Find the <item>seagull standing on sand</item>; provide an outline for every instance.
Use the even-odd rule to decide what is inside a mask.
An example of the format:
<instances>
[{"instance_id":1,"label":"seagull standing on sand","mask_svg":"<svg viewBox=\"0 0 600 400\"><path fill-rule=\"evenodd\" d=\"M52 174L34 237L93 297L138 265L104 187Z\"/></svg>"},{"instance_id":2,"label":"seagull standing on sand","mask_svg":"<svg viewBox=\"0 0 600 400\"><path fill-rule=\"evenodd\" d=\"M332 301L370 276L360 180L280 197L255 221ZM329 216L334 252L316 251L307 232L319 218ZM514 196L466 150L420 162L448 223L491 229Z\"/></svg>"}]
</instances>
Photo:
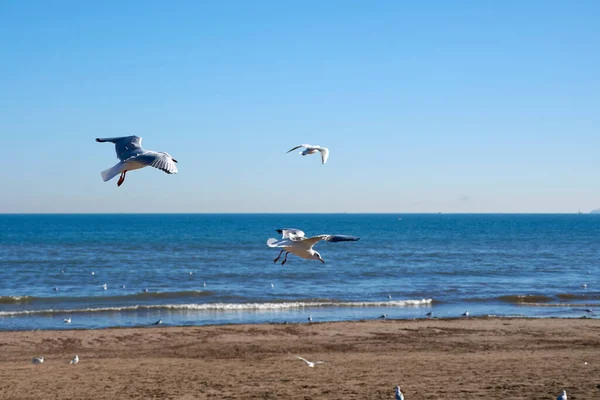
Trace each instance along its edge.
<instances>
[{"instance_id":1,"label":"seagull standing on sand","mask_svg":"<svg viewBox=\"0 0 600 400\"><path fill-rule=\"evenodd\" d=\"M32 363L38 365L43 363L44 361L44 357L37 357L32 359Z\"/></svg>"},{"instance_id":2,"label":"seagull standing on sand","mask_svg":"<svg viewBox=\"0 0 600 400\"><path fill-rule=\"evenodd\" d=\"M176 166L177 160L173 159L168 153L145 150L141 147L142 138L137 136L130 136L126 137L96 138L96 142L109 142L114 143L117 157L120 161L114 166L101 172L102 178L105 182L115 177L116 175L121 174L116 186L121 186L125 179L126 172L149 166L157 168L169 174L176 174L178 171Z\"/></svg>"},{"instance_id":3,"label":"seagull standing on sand","mask_svg":"<svg viewBox=\"0 0 600 400\"><path fill-rule=\"evenodd\" d=\"M563 390L561 395L558 396L557 400L567 400L567 395L565 390Z\"/></svg>"},{"instance_id":4,"label":"seagull standing on sand","mask_svg":"<svg viewBox=\"0 0 600 400\"><path fill-rule=\"evenodd\" d=\"M309 367L314 368L316 364L321 364L325 363L323 361L319 361L313 362L307 360L301 357L296 355L295 357L296 357L301 360L305 362L308 366Z\"/></svg>"},{"instance_id":5,"label":"seagull standing on sand","mask_svg":"<svg viewBox=\"0 0 600 400\"><path fill-rule=\"evenodd\" d=\"M73 359L70 362L70 364L76 364L79 362L79 358L78 355L75 355Z\"/></svg>"},{"instance_id":6,"label":"seagull standing on sand","mask_svg":"<svg viewBox=\"0 0 600 400\"><path fill-rule=\"evenodd\" d=\"M397 386L395 389L395 400L404 400L404 397L401 391L400 386Z\"/></svg>"},{"instance_id":7,"label":"seagull standing on sand","mask_svg":"<svg viewBox=\"0 0 600 400\"><path fill-rule=\"evenodd\" d=\"M291 253L305 259L314 260L318 260L325 263L319 252L313 250L313 246L317 243L322 240L330 242L353 241L358 241L359 237L342 235L322 235L306 238L304 232L298 229L292 228L287 228L283 229L277 229L278 233L282 234L282 239L278 240L273 238L266 240L269 247L282 249L279 254L274 263L278 262L283 252L286 252L284 259L281 264L282 266L286 263L288 254Z\"/></svg>"},{"instance_id":8,"label":"seagull standing on sand","mask_svg":"<svg viewBox=\"0 0 600 400\"><path fill-rule=\"evenodd\" d=\"M400 386L396 386L396 395L393 397L397 400L404 400L404 396L400 390Z\"/></svg>"},{"instance_id":9,"label":"seagull standing on sand","mask_svg":"<svg viewBox=\"0 0 600 400\"><path fill-rule=\"evenodd\" d=\"M298 153L302 155L303 156L310 155L316 153L316 152L320 152L322 160L322 164L326 163L329 155L329 151L327 148L317 145L303 144L293 148L286 152L288 153L292 151L296 150L300 148L304 148L306 149Z\"/></svg>"}]
</instances>

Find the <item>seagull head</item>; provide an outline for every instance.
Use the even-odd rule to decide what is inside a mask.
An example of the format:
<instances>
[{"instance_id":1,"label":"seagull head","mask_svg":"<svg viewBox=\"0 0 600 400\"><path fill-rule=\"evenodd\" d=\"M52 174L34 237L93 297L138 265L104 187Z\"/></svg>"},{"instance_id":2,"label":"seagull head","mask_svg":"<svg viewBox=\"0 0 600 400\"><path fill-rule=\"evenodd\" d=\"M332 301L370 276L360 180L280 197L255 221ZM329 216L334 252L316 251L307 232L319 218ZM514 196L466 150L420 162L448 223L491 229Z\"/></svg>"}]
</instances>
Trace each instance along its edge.
<instances>
[{"instance_id":1,"label":"seagull head","mask_svg":"<svg viewBox=\"0 0 600 400\"><path fill-rule=\"evenodd\" d=\"M319 252L315 251L314 252L313 258L314 256L314 258L319 260L323 263L325 263L325 262L322 258Z\"/></svg>"}]
</instances>

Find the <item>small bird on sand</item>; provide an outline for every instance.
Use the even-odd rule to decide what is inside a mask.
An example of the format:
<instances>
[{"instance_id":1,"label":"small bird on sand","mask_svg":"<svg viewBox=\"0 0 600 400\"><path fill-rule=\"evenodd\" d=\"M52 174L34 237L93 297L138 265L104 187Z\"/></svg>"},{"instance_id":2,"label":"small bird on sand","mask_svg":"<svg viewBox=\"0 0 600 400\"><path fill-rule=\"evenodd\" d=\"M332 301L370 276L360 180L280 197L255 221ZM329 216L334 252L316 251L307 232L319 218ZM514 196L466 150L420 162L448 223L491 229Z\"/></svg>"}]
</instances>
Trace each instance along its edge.
<instances>
[{"instance_id":1,"label":"small bird on sand","mask_svg":"<svg viewBox=\"0 0 600 400\"><path fill-rule=\"evenodd\" d=\"M293 148L286 152L288 153L297 149L304 147L306 149L301 152L298 153L302 155L303 156L310 155L316 153L316 152L320 152L322 160L322 164L326 163L329 155L329 151L327 148L317 145L303 144Z\"/></svg>"},{"instance_id":2,"label":"small bird on sand","mask_svg":"<svg viewBox=\"0 0 600 400\"><path fill-rule=\"evenodd\" d=\"M320 361L312 362L305 359L301 357L296 355L295 357L296 357L301 360L305 362L308 366L309 367L314 368L316 364L323 364L324 362L325 361Z\"/></svg>"},{"instance_id":3,"label":"small bird on sand","mask_svg":"<svg viewBox=\"0 0 600 400\"><path fill-rule=\"evenodd\" d=\"M76 364L79 362L79 358L78 355L75 355L73 359L70 362L70 364Z\"/></svg>"},{"instance_id":4,"label":"small bird on sand","mask_svg":"<svg viewBox=\"0 0 600 400\"><path fill-rule=\"evenodd\" d=\"M44 357L37 357L32 359L32 363L38 365L43 363L44 361Z\"/></svg>"},{"instance_id":5,"label":"small bird on sand","mask_svg":"<svg viewBox=\"0 0 600 400\"><path fill-rule=\"evenodd\" d=\"M567 395L565 390L563 390L561 396L560 394L557 398L557 400L567 400Z\"/></svg>"},{"instance_id":6,"label":"small bird on sand","mask_svg":"<svg viewBox=\"0 0 600 400\"><path fill-rule=\"evenodd\" d=\"M96 142L109 142L114 143L117 157L120 161L114 166L101 172L101 177L105 182L115 177L116 175L121 174L117 184L118 187L125 181L126 172L150 166L160 169L168 174L175 174L178 172L176 164L177 162L169 153L151 151L143 149L141 145L142 138L137 136L128 136L126 137L96 138Z\"/></svg>"},{"instance_id":7,"label":"small bird on sand","mask_svg":"<svg viewBox=\"0 0 600 400\"><path fill-rule=\"evenodd\" d=\"M69 324L73 321L72 320L70 316L69 318L65 318L63 321L64 323Z\"/></svg>"},{"instance_id":8,"label":"small bird on sand","mask_svg":"<svg viewBox=\"0 0 600 400\"><path fill-rule=\"evenodd\" d=\"M404 400L404 397L402 392L400 386L397 386L395 389L395 400Z\"/></svg>"}]
</instances>

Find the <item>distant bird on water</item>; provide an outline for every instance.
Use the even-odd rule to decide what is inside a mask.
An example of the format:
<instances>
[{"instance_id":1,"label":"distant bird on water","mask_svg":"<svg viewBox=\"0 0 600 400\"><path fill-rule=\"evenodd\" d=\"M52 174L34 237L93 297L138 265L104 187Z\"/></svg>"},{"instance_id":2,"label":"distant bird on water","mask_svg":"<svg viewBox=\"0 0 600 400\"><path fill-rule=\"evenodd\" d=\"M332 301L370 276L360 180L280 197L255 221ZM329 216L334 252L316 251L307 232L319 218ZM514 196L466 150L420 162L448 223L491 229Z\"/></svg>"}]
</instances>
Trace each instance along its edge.
<instances>
[{"instance_id":1,"label":"distant bird on water","mask_svg":"<svg viewBox=\"0 0 600 400\"><path fill-rule=\"evenodd\" d=\"M313 319L311 315L309 315L307 319L309 321L307 322L312 322Z\"/></svg>"},{"instance_id":2,"label":"distant bird on water","mask_svg":"<svg viewBox=\"0 0 600 400\"><path fill-rule=\"evenodd\" d=\"M404 397L402 392L400 386L397 386L395 389L395 400L404 400Z\"/></svg>"},{"instance_id":3,"label":"distant bird on water","mask_svg":"<svg viewBox=\"0 0 600 400\"><path fill-rule=\"evenodd\" d=\"M67 318L62 321L67 324L70 324L72 321L71 317Z\"/></svg>"},{"instance_id":4,"label":"distant bird on water","mask_svg":"<svg viewBox=\"0 0 600 400\"><path fill-rule=\"evenodd\" d=\"M388 315L384 313L385 314L382 314L379 318L381 319L385 319L389 316Z\"/></svg>"},{"instance_id":5,"label":"distant bird on water","mask_svg":"<svg viewBox=\"0 0 600 400\"><path fill-rule=\"evenodd\" d=\"M291 149L286 153L296 150L300 148L304 148L306 149L298 153L303 156L310 155L315 153L320 152L322 160L322 164L326 163L329 156L329 150L326 148L318 145L302 144Z\"/></svg>"},{"instance_id":6,"label":"distant bird on water","mask_svg":"<svg viewBox=\"0 0 600 400\"><path fill-rule=\"evenodd\" d=\"M78 355L75 355L73 359L70 362L70 364L76 364L79 362L79 358Z\"/></svg>"},{"instance_id":7,"label":"distant bird on water","mask_svg":"<svg viewBox=\"0 0 600 400\"><path fill-rule=\"evenodd\" d=\"M305 233L301 230L293 228L276 229L278 233L282 234L282 239L278 240L273 238L266 240L269 247L282 249L279 254L274 263L278 262L283 252L286 252L284 259L281 264L283 266L287 261L288 254L291 253L302 258L312 260L318 260L325 263L319 252L312 249L314 245L323 240L329 242L358 241L359 237L343 235L320 235L309 238L305 237Z\"/></svg>"},{"instance_id":8,"label":"distant bird on water","mask_svg":"<svg viewBox=\"0 0 600 400\"><path fill-rule=\"evenodd\" d=\"M565 390L563 390L561 396L560 394L557 398L557 400L567 400L567 395Z\"/></svg>"},{"instance_id":9,"label":"distant bird on water","mask_svg":"<svg viewBox=\"0 0 600 400\"><path fill-rule=\"evenodd\" d=\"M462 314L462 316L466 317L470 317L468 316L470 315L468 310L466 311Z\"/></svg>"},{"instance_id":10,"label":"distant bird on water","mask_svg":"<svg viewBox=\"0 0 600 400\"><path fill-rule=\"evenodd\" d=\"M162 319L160 319L154 323L154 325L158 325L162 324Z\"/></svg>"},{"instance_id":11,"label":"distant bird on water","mask_svg":"<svg viewBox=\"0 0 600 400\"><path fill-rule=\"evenodd\" d=\"M116 175L121 174L116 186L121 186L125 179L126 172L150 166L157 168L169 174L175 174L178 172L176 164L177 160L173 159L170 154L163 152L157 152L143 149L141 145L142 138L137 136L129 136L125 137L101 138L96 138L96 142L109 142L114 143L117 157L120 161L114 166L101 172L101 177L105 182L115 177Z\"/></svg>"},{"instance_id":12,"label":"distant bird on water","mask_svg":"<svg viewBox=\"0 0 600 400\"><path fill-rule=\"evenodd\" d=\"M430 318L431 318L433 314L432 311L430 311L426 313L426 316Z\"/></svg>"},{"instance_id":13,"label":"distant bird on water","mask_svg":"<svg viewBox=\"0 0 600 400\"><path fill-rule=\"evenodd\" d=\"M32 359L32 363L38 365L43 363L44 361L44 357L37 357Z\"/></svg>"}]
</instances>

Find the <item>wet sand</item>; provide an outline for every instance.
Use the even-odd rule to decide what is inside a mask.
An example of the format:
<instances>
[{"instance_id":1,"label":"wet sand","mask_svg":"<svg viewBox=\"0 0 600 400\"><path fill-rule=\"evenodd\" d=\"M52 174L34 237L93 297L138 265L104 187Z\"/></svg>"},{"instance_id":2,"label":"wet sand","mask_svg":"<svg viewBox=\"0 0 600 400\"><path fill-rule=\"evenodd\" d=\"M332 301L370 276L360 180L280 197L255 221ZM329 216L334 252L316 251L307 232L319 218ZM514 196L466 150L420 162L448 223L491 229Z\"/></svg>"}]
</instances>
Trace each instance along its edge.
<instances>
[{"instance_id":1,"label":"wet sand","mask_svg":"<svg viewBox=\"0 0 600 400\"><path fill-rule=\"evenodd\" d=\"M600 320L582 319L467 319L435 320L402 320L276 325L238 325L195 327L169 327L68 331L0 332L0 399L304 399L393 399L394 387L401 384L406 400L429 399L555 399L564 388L571 400L600 399ZM326 362L310 369L291 354ZM45 356L44 365L32 365L30 359L35 356ZM76 353L81 361L76 366L68 363Z\"/></svg>"}]
</instances>

